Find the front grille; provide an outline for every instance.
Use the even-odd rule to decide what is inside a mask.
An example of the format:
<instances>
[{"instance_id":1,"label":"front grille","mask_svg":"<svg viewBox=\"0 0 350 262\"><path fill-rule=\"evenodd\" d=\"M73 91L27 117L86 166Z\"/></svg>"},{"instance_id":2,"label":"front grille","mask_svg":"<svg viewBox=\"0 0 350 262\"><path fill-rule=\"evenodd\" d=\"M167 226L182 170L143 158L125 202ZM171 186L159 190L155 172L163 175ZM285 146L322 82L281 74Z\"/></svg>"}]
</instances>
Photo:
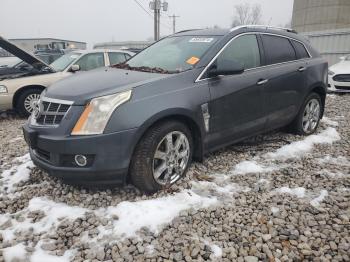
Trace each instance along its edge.
<instances>
[{"instance_id":1,"label":"front grille","mask_svg":"<svg viewBox=\"0 0 350 262\"><path fill-rule=\"evenodd\" d=\"M350 82L350 74L340 74L333 77L334 82L335 81L340 82Z\"/></svg>"},{"instance_id":2,"label":"front grille","mask_svg":"<svg viewBox=\"0 0 350 262\"><path fill-rule=\"evenodd\" d=\"M349 90L350 92L350 86L346 87L348 86L335 86L336 89L341 90Z\"/></svg>"},{"instance_id":3,"label":"front grille","mask_svg":"<svg viewBox=\"0 0 350 262\"><path fill-rule=\"evenodd\" d=\"M45 125L52 126L59 125L67 112L68 112L71 106L70 104L52 102L43 100L45 101L41 101L41 105L42 110L36 120L37 125Z\"/></svg>"}]
</instances>

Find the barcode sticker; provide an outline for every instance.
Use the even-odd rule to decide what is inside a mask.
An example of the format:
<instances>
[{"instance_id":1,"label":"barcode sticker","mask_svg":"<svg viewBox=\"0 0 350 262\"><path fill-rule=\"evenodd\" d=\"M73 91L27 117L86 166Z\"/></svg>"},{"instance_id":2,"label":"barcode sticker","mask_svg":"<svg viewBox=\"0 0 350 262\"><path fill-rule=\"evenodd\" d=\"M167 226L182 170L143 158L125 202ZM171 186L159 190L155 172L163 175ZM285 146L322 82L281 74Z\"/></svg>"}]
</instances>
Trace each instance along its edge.
<instances>
[{"instance_id":1,"label":"barcode sticker","mask_svg":"<svg viewBox=\"0 0 350 262\"><path fill-rule=\"evenodd\" d=\"M213 38L193 38L188 42L195 43L209 43L213 41L215 39Z\"/></svg>"}]
</instances>

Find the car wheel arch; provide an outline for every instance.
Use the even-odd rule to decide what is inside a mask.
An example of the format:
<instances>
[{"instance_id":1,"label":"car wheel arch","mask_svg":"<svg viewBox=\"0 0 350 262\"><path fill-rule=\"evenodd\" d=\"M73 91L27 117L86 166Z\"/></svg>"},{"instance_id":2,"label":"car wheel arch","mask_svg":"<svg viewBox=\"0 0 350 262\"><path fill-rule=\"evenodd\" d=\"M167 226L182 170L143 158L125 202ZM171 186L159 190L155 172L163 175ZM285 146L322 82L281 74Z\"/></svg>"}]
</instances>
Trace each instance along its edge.
<instances>
[{"instance_id":1,"label":"car wheel arch","mask_svg":"<svg viewBox=\"0 0 350 262\"><path fill-rule=\"evenodd\" d=\"M28 86L24 86L15 91L12 102L12 105L14 109L17 105L18 100L22 92L26 91L24 90L33 89L42 89L42 92L46 87L42 85L26 85Z\"/></svg>"},{"instance_id":2,"label":"car wheel arch","mask_svg":"<svg viewBox=\"0 0 350 262\"><path fill-rule=\"evenodd\" d=\"M203 141L204 133L203 129L198 122L197 122L192 114L186 110L181 110L175 109L173 110L167 110L159 113L149 119L145 121L136 134L135 140L132 151L132 156L134 153L134 151L137 145L142 138L151 127L158 124L162 122L169 121L169 120L178 121L186 125L190 130L193 138L194 144L194 149L193 156L194 160L199 161L203 160L204 147Z\"/></svg>"},{"instance_id":3,"label":"car wheel arch","mask_svg":"<svg viewBox=\"0 0 350 262\"><path fill-rule=\"evenodd\" d=\"M326 98L327 92L325 87L323 85L325 84L317 84L313 86L310 89L309 93L306 95L309 95L311 93L316 93L321 96L322 107L321 118L323 117L324 113Z\"/></svg>"}]
</instances>

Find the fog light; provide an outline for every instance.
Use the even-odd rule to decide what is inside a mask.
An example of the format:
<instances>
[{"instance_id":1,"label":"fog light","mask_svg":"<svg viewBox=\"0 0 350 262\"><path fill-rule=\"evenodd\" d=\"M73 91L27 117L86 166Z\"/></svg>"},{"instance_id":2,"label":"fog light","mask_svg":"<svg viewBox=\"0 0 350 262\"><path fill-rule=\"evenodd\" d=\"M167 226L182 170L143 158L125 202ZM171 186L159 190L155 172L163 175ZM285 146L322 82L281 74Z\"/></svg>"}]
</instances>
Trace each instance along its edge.
<instances>
[{"instance_id":1,"label":"fog light","mask_svg":"<svg viewBox=\"0 0 350 262\"><path fill-rule=\"evenodd\" d=\"M75 155L75 161L78 166L83 167L87 165L87 158L83 155Z\"/></svg>"}]
</instances>

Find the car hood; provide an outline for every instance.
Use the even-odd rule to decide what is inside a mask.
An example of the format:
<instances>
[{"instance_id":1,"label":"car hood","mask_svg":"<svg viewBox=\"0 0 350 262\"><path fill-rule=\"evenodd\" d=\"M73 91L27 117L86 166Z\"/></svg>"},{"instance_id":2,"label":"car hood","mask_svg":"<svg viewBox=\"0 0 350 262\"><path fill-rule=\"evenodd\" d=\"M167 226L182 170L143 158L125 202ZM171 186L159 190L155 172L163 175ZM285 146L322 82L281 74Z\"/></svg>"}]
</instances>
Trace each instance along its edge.
<instances>
[{"instance_id":1,"label":"car hood","mask_svg":"<svg viewBox=\"0 0 350 262\"><path fill-rule=\"evenodd\" d=\"M45 97L73 101L75 105L84 105L93 98L124 91L152 82L172 76L169 74L160 74L126 70L109 67L105 67L86 72L77 73L74 75L55 83L48 88L44 94Z\"/></svg>"},{"instance_id":2,"label":"car hood","mask_svg":"<svg viewBox=\"0 0 350 262\"><path fill-rule=\"evenodd\" d=\"M0 47L15 56L34 67L36 69L41 71L45 69L45 71L55 72L55 70L45 63L31 54L27 52L15 45L11 43L7 40L4 38L0 36Z\"/></svg>"},{"instance_id":3,"label":"car hood","mask_svg":"<svg viewBox=\"0 0 350 262\"><path fill-rule=\"evenodd\" d=\"M350 61L343 61L341 62L336 64L330 67L329 70L333 71L336 74L350 74Z\"/></svg>"}]
</instances>

